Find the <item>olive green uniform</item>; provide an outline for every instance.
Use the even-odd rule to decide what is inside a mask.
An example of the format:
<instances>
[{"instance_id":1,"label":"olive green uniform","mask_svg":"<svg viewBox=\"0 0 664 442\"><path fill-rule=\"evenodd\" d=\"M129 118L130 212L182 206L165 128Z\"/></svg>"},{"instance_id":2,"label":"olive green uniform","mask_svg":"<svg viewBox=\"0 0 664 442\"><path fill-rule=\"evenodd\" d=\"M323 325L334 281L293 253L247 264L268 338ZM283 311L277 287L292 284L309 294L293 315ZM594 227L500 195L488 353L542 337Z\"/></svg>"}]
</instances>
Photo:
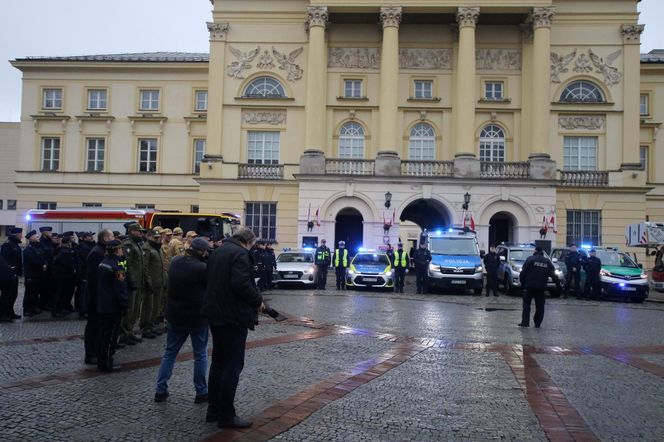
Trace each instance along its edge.
<instances>
[{"instance_id":1,"label":"olive green uniform","mask_svg":"<svg viewBox=\"0 0 664 442\"><path fill-rule=\"evenodd\" d=\"M157 318L163 315L163 293L166 280L163 261L163 254L160 243L155 244L148 240L143 245L143 275L144 273L142 294L143 302L140 319L140 327L142 333L147 333L153 331L157 324Z\"/></svg>"},{"instance_id":2,"label":"olive green uniform","mask_svg":"<svg viewBox=\"0 0 664 442\"><path fill-rule=\"evenodd\" d=\"M123 242L123 248L127 263L127 267L126 278L129 291L128 307L127 312L123 317L121 323L121 328L122 336L133 336L134 327L140 315L142 302L142 293L144 274L144 252L142 248L142 239L131 237Z\"/></svg>"}]
</instances>

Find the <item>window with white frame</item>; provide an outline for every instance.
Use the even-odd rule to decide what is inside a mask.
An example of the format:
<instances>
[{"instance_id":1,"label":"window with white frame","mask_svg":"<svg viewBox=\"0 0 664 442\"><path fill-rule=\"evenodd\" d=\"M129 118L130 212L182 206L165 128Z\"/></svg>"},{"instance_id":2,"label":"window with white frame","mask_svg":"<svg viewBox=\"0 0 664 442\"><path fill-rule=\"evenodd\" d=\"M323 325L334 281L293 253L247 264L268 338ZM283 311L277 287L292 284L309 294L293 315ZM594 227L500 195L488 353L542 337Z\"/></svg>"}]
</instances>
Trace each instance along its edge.
<instances>
[{"instance_id":1,"label":"window with white frame","mask_svg":"<svg viewBox=\"0 0 664 442\"><path fill-rule=\"evenodd\" d=\"M107 110L107 89L89 89L88 92L87 110Z\"/></svg>"},{"instance_id":2,"label":"window with white frame","mask_svg":"<svg viewBox=\"0 0 664 442\"><path fill-rule=\"evenodd\" d=\"M566 244L602 244L601 225L601 210L567 210L567 216L566 225L567 229Z\"/></svg>"},{"instance_id":3,"label":"window with white frame","mask_svg":"<svg viewBox=\"0 0 664 442\"><path fill-rule=\"evenodd\" d=\"M484 100L504 100L504 82L500 81L485 81Z\"/></svg>"},{"instance_id":4,"label":"window with white frame","mask_svg":"<svg viewBox=\"0 0 664 442\"><path fill-rule=\"evenodd\" d=\"M252 202L245 202L245 226L252 229L257 238L265 240L276 240L276 203Z\"/></svg>"},{"instance_id":5,"label":"window with white frame","mask_svg":"<svg viewBox=\"0 0 664 442\"><path fill-rule=\"evenodd\" d=\"M433 99L433 81L429 80L414 80L414 98L419 99Z\"/></svg>"},{"instance_id":6,"label":"window with white frame","mask_svg":"<svg viewBox=\"0 0 664 442\"><path fill-rule=\"evenodd\" d=\"M597 154L598 138L593 136L564 136L563 166L563 170L568 171L590 171L597 170Z\"/></svg>"},{"instance_id":7,"label":"window with white frame","mask_svg":"<svg viewBox=\"0 0 664 442\"><path fill-rule=\"evenodd\" d=\"M647 171L648 167L648 146L640 146L639 151L639 160L641 167L641 169Z\"/></svg>"},{"instance_id":8,"label":"window with white frame","mask_svg":"<svg viewBox=\"0 0 664 442\"><path fill-rule=\"evenodd\" d=\"M572 103L602 103L606 102L604 95L599 87L593 83L588 81L581 80L570 83L564 90L561 95L560 100L561 102Z\"/></svg>"},{"instance_id":9,"label":"window with white frame","mask_svg":"<svg viewBox=\"0 0 664 442\"><path fill-rule=\"evenodd\" d=\"M102 203L96 202L83 202L82 205L82 207L92 208L97 207L102 207Z\"/></svg>"},{"instance_id":10,"label":"window with white frame","mask_svg":"<svg viewBox=\"0 0 664 442\"><path fill-rule=\"evenodd\" d=\"M139 93L140 102L139 105L139 111L159 111L160 90L156 89L141 89Z\"/></svg>"},{"instance_id":11,"label":"window with white frame","mask_svg":"<svg viewBox=\"0 0 664 442\"><path fill-rule=\"evenodd\" d=\"M208 108L208 90L197 90L195 93L195 112L207 112Z\"/></svg>"},{"instance_id":12,"label":"window with white frame","mask_svg":"<svg viewBox=\"0 0 664 442\"><path fill-rule=\"evenodd\" d=\"M38 201L37 204L37 209L44 210L56 210L57 208L57 202Z\"/></svg>"},{"instance_id":13,"label":"window with white frame","mask_svg":"<svg viewBox=\"0 0 664 442\"><path fill-rule=\"evenodd\" d=\"M43 90L43 101L42 105L43 109L62 109L62 98L63 90L59 88L49 88Z\"/></svg>"},{"instance_id":14,"label":"window with white frame","mask_svg":"<svg viewBox=\"0 0 664 442\"><path fill-rule=\"evenodd\" d=\"M432 161L435 157L435 132L432 126L427 123L419 123L411 128L409 138L409 160L427 160Z\"/></svg>"},{"instance_id":15,"label":"window with white frame","mask_svg":"<svg viewBox=\"0 0 664 442\"><path fill-rule=\"evenodd\" d=\"M59 169L60 147L61 138L44 137L46 138L42 138L41 154L42 160L42 171L56 171Z\"/></svg>"},{"instance_id":16,"label":"window with white frame","mask_svg":"<svg viewBox=\"0 0 664 442\"><path fill-rule=\"evenodd\" d=\"M491 162L501 162L505 161L505 134L502 128L496 125L488 125L481 130L480 137L480 161Z\"/></svg>"},{"instance_id":17,"label":"window with white frame","mask_svg":"<svg viewBox=\"0 0 664 442\"><path fill-rule=\"evenodd\" d=\"M87 172L102 172L104 168L105 144L105 138L86 138L87 152Z\"/></svg>"},{"instance_id":18,"label":"window with white frame","mask_svg":"<svg viewBox=\"0 0 664 442\"><path fill-rule=\"evenodd\" d=\"M364 158L365 131L360 124L353 122L348 122L341 127L339 135L339 158L350 159L360 159Z\"/></svg>"},{"instance_id":19,"label":"window with white frame","mask_svg":"<svg viewBox=\"0 0 664 442\"><path fill-rule=\"evenodd\" d=\"M259 77L251 81L244 90L243 97L248 98L285 98L286 96L285 90L279 81L271 77L263 76L264 77Z\"/></svg>"},{"instance_id":20,"label":"window with white frame","mask_svg":"<svg viewBox=\"0 0 664 442\"><path fill-rule=\"evenodd\" d=\"M362 89L362 79L344 79L344 98L363 98Z\"/></svg>"},{"instance_id":21,"label":"window with white frame","mask_svg":"<svg viewBox=\"0 0 664 442\"><path fill-rule=\"evenodd\" d=\"M649 95L647 94L641 94L640 97L640 114L641 116L645 116L649 115Z\"/></svg>"},{"instance_id":22,"label":"window with white frame","mask_svg":"<svg viewBox=\"0 0 664 442\"><path fill-rule=\"evenodd\" d=\"M138 171L140 172L155 173L157 169L157 139L153 138L142 138L138 140L139 146L139 152Z\"/></svg>"},{"instance_id":23,"label":"window with white frame","mask_svg":"<svg viewBox=\"0 0 664 442\"><path fill-rule=\"evenodd\" d=\"M193 170L195 174L200 174L200 168L203 157L205 153L206 143L206 139L194 139L193 166Z\"/></svg>"},{"instance_id":24,"label":"window with white frame","mask_svg":"<svg viewBox=\"0 0 664 442\"><path fill-rule=\"evenodd\" d=\"M263 164L270 165L279 163L280 137L280 132L276 131L248 131L248 164Z\"/></svg>"}]
</instances>

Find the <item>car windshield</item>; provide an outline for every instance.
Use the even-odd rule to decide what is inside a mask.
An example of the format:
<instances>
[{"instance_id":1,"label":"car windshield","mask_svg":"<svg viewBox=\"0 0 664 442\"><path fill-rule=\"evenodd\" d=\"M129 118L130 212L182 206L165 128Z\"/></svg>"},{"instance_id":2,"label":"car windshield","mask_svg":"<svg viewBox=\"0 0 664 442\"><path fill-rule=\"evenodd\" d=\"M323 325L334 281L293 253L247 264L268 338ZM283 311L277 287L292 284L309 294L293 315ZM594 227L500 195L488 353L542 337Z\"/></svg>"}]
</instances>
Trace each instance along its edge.
<instances>
[{"instance_id":1,"label":"car windshield","mask_svg":"<svg viewBox=\"0 0 664 442\"><path fill-rule=\"evenodd\" d=\"M528 257L533 255L534 249L521 249L517 250L510 250L510 259L514 261L525 261Z\"/></svg>"},{"instance_id":2,"label":"car windshield","mask_svg":"<svg viewBox=\"0 0 664 442\"><path fill-rule=\"evenodd\" d=\"M474 238L448 238L445 237L441 238L430 238L430 251L435 254L456 255L474 256L479 255L478 247Z\"/></svg>"},{"instance_id":3,"label":"car windshield","mask_svg":"<svg viewBox=\"0 0 664 442\"><path fill-rule=\"evenodd\" d=\"M611 250L597 250L596 255L601 261L602 266L614 266L630 268L636 268L638 267L634 261L626 254Z\"/></svg>"},{"instance_id":4,"label":"car windshield","mask_svg":"<svg viewBox=\"0 0 664 442\"><path fill-rule=\"evenodd\" d=\"M281 253L277 259L277 262L286 263L313 263L313 256L308 253Z\"/></svg>"},{"instance_id":5,"label":"car windshield","mask_svg":"<svg viewBox=\"0 0 664 442\"><path fill-rule=\"evenodd\" d=\"M377 265L378 264L385 265L385 266L389 265L389 260L387 256L383 254L366 254L362 253L364 254L359 254L354 258L353 263L354 265L369 264Z\"/></svg>"}]
</instances>

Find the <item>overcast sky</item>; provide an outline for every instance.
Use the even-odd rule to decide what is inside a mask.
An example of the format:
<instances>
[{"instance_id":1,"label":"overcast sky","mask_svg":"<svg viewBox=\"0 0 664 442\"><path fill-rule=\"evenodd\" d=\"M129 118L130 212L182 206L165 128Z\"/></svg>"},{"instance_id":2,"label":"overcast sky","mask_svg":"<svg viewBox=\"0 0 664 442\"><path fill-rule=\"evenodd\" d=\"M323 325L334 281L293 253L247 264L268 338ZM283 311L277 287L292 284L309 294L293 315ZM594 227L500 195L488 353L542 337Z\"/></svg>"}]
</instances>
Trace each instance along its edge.
<instances>
[{"instance_id":1,"label":"overcast sky","mask_svg":"<svg viewBox=\"0 0 664 442\"><path fill-rule=\"evenodd\" d=\"M113 0L104 2L93 0L0 0L0 121L18 121L20 116L20 72L12 67L8 61L17 58L41 55L75 55L132 52L175 51L205 52L209 51L207 30L204 22L211 20L211 4L209 0ZM647 52L654 48L664 48L664 27L661 22L664 15L664 0L643 0L638 7L641 12L640 22L647 26L642 41L642 52Z\"/></svg>"}]
</instances>

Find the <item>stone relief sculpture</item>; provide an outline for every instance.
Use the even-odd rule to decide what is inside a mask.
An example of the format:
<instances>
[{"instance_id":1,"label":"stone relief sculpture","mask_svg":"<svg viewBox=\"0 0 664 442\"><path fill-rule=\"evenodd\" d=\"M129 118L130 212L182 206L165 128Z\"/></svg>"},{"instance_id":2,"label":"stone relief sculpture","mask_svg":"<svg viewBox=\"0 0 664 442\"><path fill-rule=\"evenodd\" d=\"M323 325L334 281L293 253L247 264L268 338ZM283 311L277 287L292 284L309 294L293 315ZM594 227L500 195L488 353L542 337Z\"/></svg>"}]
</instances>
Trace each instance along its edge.
<instances>
[{"instance_id":1,"label":"stone relief sculpture","mask_svg":"<svg viewBox=\"0 0 664 442\"><path fill-rule=\"evenodd\" d=\"M247 124L263 124L278 125L286 123L286 111L243 111L243 121Z\"/></svg>"},{"instance_id":2,"label":"stone relief sculpture","mask_svg":"<svg viewBox=\"0 0 664 442\"><path fill-rule=\"evenodd\" d=\"M521 51L517 49L476 49L476 62L477 70L500 70L505 71L520 70L522 65L521 60Z\"/></svg>"},{"instance_id":3,"label":"stone relief sculpture","mask_svg":"<svg viewBox=\"0 0 664 442\"><path fill-rule=\"evenodd\" d=\"M328 49L328 67L333 68L358 69L379 69L380 65L380 48L346 48L334 47Z\"/></svg>"},{"instance_id":4,"label":"stone relief sculpture","mask_svg":"<svg viewBox=\"0 0 664 442\"><path fill-rule=\"evenodd\" d=\"M227 75L232 78L239 79L245 78L243 72L244 70L251 69L252 65L251 63L258 54L260 50L260 45L255 49L248 52L243 52L236 48L229 46L230 52L238 59L227 66Z\"/></svg>"},{"instance_id":5,"label":"stone relief sculpture","mask_svg":"<svg viewBox=\"0 0 664 442\"><path fill-rule=\"evenodd\" d=\"M424 69L451 70L452 66L452 49L405 48L400 48L399 53L399 64L401 69Z\"/></svg>"},{"instance_id":6,"label":"stone relief sculpture","mask_svg":"<svg viewBox=\"0 0 664 442\"><path fill-rule=\"evenodd\" d=\"M259 55L257 67L260 69L267 70L273 69L275 66L272 56L267 50L264 50L260 56Z\"/></svg>"},{"instance_id":7,"label":"stone relief sculpture","mask_svg":"<svg viewBox=\"0 0 664 442\"><path fill-rule=\"evenodd\" d=\"M561 115L559 118L559 127L563 129L572 130L580 129L589 130L600 130L604 128L605 124L605 116L579 115Z\"/></svg>"},{"instance_id":8,"label":"stone relief sculpture","mask_svg":"<svg viewBox=\"0 0 664 442\"><path fill-rule=\"evenodd\" d=\"M622 50L620 49L610 54L604 59L597 55L589 48L589 57L596 68L595 72L603 75L606 84L612 86L620 83L622 76L618 69L610 65L621 55Z\"/></svg>"},{"instance_id":9,"label":"stone relief sculpture","mask_svg":"<svg viewBox=\"0 0 664 442\"><path fill-rule=\"evenodd\" d=\"M279 65L279 69L287 71L287 77L288 81L296 81L301 79L303 75L303 70L295 61L299 55L303 52L304 47L300 47L292 51L287 55L278 51L272 46L272 52L276 60Z\"/></svg>"},{"instance_id":10,"label":"stone relief sculpture","mask_svg":"<svg viewBox=\"0 0 664 442\"><path fill-rule=\"evenodd\" d=\"M591 60L585 53L580 54L575 63L575 67L574 67L573 71L579 73L587 73L592 72L593 69Z\"/></svg>"},{"instance_id":11,"label":"stone relief sculpture","mask_svg":"<svg viewBox=\"0 0 664 442\"><path fill-rule=\"evenodd\" d=\"M578 51L576 48L573 52L564 56L551 52L551 81L554 83L561 83L560 75L569 71L568 66L576 57L573 71L579 73L591 73L595 68L594 72L602 75L605 83L610 86L614 86L622 81L622 75L616 67L611 66L623 51L620 49L608 55L605 59L594 53L592 49L588 49L588 55L582 53L576 58Z\"/></svg>"},{"instance_id":12,"label":"stone relief sculpture","mask_svg":"<svg viewBox=\"0 0 664 442\"><path fill-rule=\"evenodd\" d=\"M577 50L575 49L574 51L566 55L562 56L553 52L550 53L551 69L551 81L554 83L561 83L559 76L560 74L565 73L569 71L568 67L567 67L576 56Z\"/></svg>"}]
</instances>

